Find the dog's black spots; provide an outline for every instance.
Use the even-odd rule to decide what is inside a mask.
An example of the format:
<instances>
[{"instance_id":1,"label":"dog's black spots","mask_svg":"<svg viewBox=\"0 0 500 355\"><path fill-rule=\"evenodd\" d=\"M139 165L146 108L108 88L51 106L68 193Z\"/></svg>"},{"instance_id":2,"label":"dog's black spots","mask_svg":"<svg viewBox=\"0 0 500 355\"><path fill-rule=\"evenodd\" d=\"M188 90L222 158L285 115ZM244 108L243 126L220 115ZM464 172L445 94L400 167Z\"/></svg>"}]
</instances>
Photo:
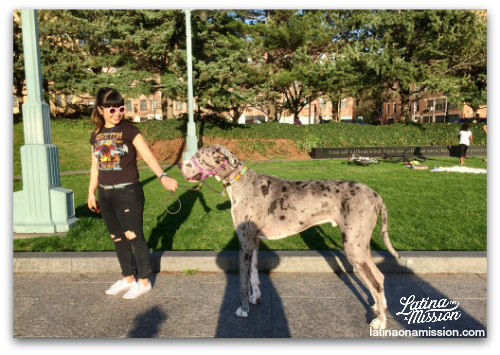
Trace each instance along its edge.
<instances>
[{"instance_id":1,"label":"dog's black spots","mask_svg":"<svg viewBox=\"0 0 500 355\"><path fill-rule=\"evenodd\" d=\"M360 243L355 244L358 246L356 247L360 247L361 246Z\"/></svg>"},{"instance_id":2,"label":"dog's black spots","mask_svg":"<svg viewBox=\"0 0 500 355\"><path fill-rule=\"evenodd\" d=\"M281 210L286 210L288 209L284 207L284 203L285 199L284 197L280 199L280 202L279 200Z\"/></svg>"},{"instance_id":3,"label":"dog's black spots","mask_svg":"<svg viewBox=\"0 0 500 355\"><path fill-rule=\"evenodd\" d=\"M328 190L326 191L331 192L331 190L329 186L326 186L323 184L320 185L322 191Z\"/></svg>"},{"instance_id":4,"label":"dog's black spots","mask_svg":"<svg viewBox=\"0 0 500 355\"><path fill-rule=\"evenodd\" d=\"M374 197L377 198L380 196L375 192L373 192Z\"/></svg>"},{"instance_id":5,"label":"dog's black spots","mask_svg":"<svg viewBox=\"0 0 500 355\"><path fill-rule=\"evenodd\" d=\"M251 220L250 219L250 216L249 215L245 215L244 219L247 221Z\"/></svg>"},{"instance_id":6,"label":"dog's black spots","mask_svg":"<svg viewBox=\"0 0 500 355\"><path fill-rule=\"evenodd\" d=\"M336 189L336 193L339 193L341 191L338 189Z\"/></svg>"},{"instance_id":7,"label":"dog's black spots","mask_svg":"<svg viewBox=\"0 0 500 355\"><path fill-rule=\"evenodd\" d=\"M304 222L300 221L299 222L300 225L304 225Z\"/></svg>"},{"instance_id":8,"label":"dog's black spots","mask_svg":"<svg viewBox=\"0 0 500 355\"><path fill-rule=\"evenodd\" d=\"M322 208L324 208L328 207L328 203L327 202L323 202L325 203L322 203Z\"/></svg>"},{"instance_id":9,"label":"dog's black spots","mask_svg":"<svg viewBox=\"0 0 500 355\"><path fill-rule=\"evenodd\" d=\"M346 242L346 235L343 231L341 234L342 236L342 241L344 245Z\"/></svg>"},{"instance_id":10,"label":"dog's black spots","mask_svg":"<svg viewBox=\"0 0 500 355\"><path fill-rule=\"evenodd\" d=\"M287 192L287 187L285 186L282 187L282 192L285 193L283 192Z\"/></svg>"},{"instance_id":11,"label":"dog's black spots","mask_svg":"<svg viewBox=\"0 0 500 355\"><path fill-rule=\"evenodd\" d=\"M305 184L300 187L303 188L304 188L308 186L309 185Z\"/></svg>"},{"instance_id":12,"label":"dog's black spots","mask_svg":"<svg viewBox=\"0 0 500 355\"><path fill-rule=\"evenodd\" d=\"M383 287L377 282L368 265L364 262L360 264L360 267L363 272L368 280L372 285L374 289L375 289L379 292L381 292L383 291Z\"/></svg>"},{"instance_id":13,"label":"dog's black spots","mask_svg":"<svg viewBox=\"0 0 500 355\"><path fill-rule=\"evenodd\" d=\"M304 213L305 211L306 210L302 210L301 213Z\"/></svg>"},{"instance_id":14,"label":"dog's black spots","mask_svg":"<svg viewBox=\"0 0 500 355\"><path fill-rule=\"evenodd\" d=\"M382 217L382 220L381 221L383 225L387 224L387 218L386 217Z\"/></svg>"},{"instance_id":15,"label":"dog's black spots","mask_svg":"<svg viewBox=\"0 0 500 355\"><path fill-rule=\"evenodd\" d=\"M275 209L276 211L277 205L277 200L273 200L275 201L272 201L269 208L268 209L268 214L274 214Z\"/></svg>"},{"instance_id":16,"label":"dog's black spots","mask_svg":"<svg viewBox=\"0 0 500 355\"><path fill-rule=\"evenodd\" d=\"M186 166L186 167L191 168L192 167L191 163L187 163Z\"/></svg>"},{"instance_id":17,"label":"dog's black spots","mask_svg":"<svg viewBox=\"0 0 500 355\"><path fill-rule=\"evenodd\" d=\"M327 197L327 194L323 194L324 197Z\"/></svg>"},{"instance_id":18,"label":"dog's black spots","mask_svg":"<svg viewBox=\"0 0 500 355\"><path fill-rule=\"evenodd\" d=\"M285 216L281 216L278 218L282 221L283 221L287 218Z\"/></svg>"},{"instance_id":19,"label":"dog's black spots","mask_svg":"<svg viewBox=\"0 0 500 355\"><path fill-rule=\"evenodd\" d=\"M268 195L269 193L269 185L262 185L261 187L262 193L264 197Z\"/></svg>"},{"instance_id":20,"label":"dog's black spots","mask_svg":"<svg viewBox=\"0 0 500 355\"><path fill-rule=\"evenodd\" d=\"M302 184L302 181L296 181L295 184L298 185Z\"/></svg>"},{"instance_id":21,"label":"dog's black spots","mask_svg":"<svg viewBox=\"0 0 500 355\"><path fill-rule=\"evenodd\" d=\"M354 190L350 190L350 194L353 196L357 195L356 194L356 191Z\"/></svg>"},{"instance_id":22,"label":"dog's black spots","mask_svg":"<svg viewBox=\"0 0 500 355\"><path fill-rule=\"evenodd\" d=\"M356 186L356 189L359 190L360 190L359 186Z\"/></svg>"}]
</instances>

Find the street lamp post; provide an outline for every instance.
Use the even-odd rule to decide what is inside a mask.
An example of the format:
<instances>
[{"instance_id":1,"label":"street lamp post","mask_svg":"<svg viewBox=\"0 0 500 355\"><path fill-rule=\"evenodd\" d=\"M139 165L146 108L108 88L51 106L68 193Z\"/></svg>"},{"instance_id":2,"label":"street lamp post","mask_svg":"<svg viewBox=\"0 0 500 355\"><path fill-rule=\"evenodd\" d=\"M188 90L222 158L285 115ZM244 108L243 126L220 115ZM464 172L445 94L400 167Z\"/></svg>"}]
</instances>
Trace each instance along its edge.
<instances>
[{"instance_id":1,"label":"street lamp post","mask_svg":"<svg viewBox=\"0 0 500 355\"><path fill-rule=\"evenodd\" d=\"M196 131L196 126L194 122L193 105L193 91L192 68L192 55L191 32L191 13L195 16L199 16L202 21L206 21L210 17L214 15L216 11L208 10L184 10L186 21L186 38L187 58L188 80L188 121L186 143L186 152L183 153L183 159L186 160L192 158L198 149Z\"/></svg>"},{"instance_id":2,"label":"street lamp post","mask_svg":"<svg viewBox=\"0 0 500 355\"><path fill-rule=\"evenodd\" d=\"M22 9L21 13L24 59L28 100L23 106L23 120L25 145L21 147L21 155L23 186L23 190L15 192L13 196L13 233L52 233L68 231L76 222L73 191L61 187L60 182L58 155L58 147L52 144L49 106L44 100L42 81L42 71L39 45L38 22L37 10Z\"/></svg>"}]
</instances>

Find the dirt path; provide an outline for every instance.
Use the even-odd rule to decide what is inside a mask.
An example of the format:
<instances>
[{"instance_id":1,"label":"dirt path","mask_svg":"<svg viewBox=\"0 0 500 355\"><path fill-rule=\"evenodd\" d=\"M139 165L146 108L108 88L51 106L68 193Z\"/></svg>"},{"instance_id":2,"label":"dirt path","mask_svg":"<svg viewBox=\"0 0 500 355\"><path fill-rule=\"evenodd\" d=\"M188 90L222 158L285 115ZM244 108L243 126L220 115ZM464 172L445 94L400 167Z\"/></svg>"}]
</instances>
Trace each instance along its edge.
<instances>
[{"instance_id":1,"label":"dirt path","mask_svg":"<svg viewBox=\"0 0 500 355\"><path fill-rule=\"evenodd\" d=\"M298 149L294 141L285 139L250 139L246 140L225 138L214 138L204 137L202 144L204 146L219 144L227 148L241 160L260 160L283 159L309 159L310 155ZM155 157L160 161L168 161L174 163L179 162L182 158L182 154L185 150L185 139L181 138L165 141L157 141L149 142L149 146Z\"/></svg>"}]
</instances>

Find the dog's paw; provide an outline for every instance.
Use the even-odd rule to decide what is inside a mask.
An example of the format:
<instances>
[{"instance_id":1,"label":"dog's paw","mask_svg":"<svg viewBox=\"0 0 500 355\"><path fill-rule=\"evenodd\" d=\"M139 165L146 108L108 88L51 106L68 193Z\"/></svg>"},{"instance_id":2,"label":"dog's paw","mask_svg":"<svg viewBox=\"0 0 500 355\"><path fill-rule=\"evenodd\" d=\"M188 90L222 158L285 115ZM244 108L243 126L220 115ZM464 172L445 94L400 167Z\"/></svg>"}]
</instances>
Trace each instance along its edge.
<instances>
[{"instance_id":1,"label":"dog's paw","mask_svg":"<svg viewBox=\"0 0 500 355\"><path fill-rule=\"evenodd\" d=\"M375 303L372 307L371 305L372 310L378 314L379 312L377 304Z\"/></svg>"},{"instance_id":2,"label":"dog's paw","mask_svg":"<svg viewBox=\"0 0 500 355\"><path fill-rule=\"evenodd\" d=\"M259 297L255 292L254 294L249 296L249 302L254 305L258 303L261 299L260 295Z\"/></svg>"},{"instance_id":3,"label":"dog's paw","mask_svg":"<svg viewBox=\"0 0 500 355\"><path fill-rule=\"evenodd\" d=\"M374 330L385 329L386 329L386 322L381 323L383 322L378 318L375 318L370 324L370 328L371 326Z\"/></svg>"},{"instance_id":4,"label":"dog's paw","mask_svg":"<svg viewBox=\"0 0 500 355\"><path fill-rule=\"evenodd\" d=\"M247 316L248 318L248 313L247 311L243 311L240 306L240 308L237 309L236 314L237 316L246 318Z\"/></svg>"}]
</instances>

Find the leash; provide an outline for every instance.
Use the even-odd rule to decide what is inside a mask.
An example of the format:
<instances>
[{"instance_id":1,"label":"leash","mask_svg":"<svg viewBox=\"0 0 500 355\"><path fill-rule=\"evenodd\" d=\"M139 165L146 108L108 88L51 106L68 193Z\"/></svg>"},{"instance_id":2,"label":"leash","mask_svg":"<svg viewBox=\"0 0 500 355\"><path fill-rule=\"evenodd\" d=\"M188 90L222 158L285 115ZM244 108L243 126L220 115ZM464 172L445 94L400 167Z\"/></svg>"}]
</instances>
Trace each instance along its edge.
<instances>
[{"instance_id":1,"label":"leash","mask_svg":"<svg viewBox=\"0 0 500 355\"><path fill-rule=\"evenodd\" d=\"M165 199L164 206L166 211L171 214L177 214L181 209L182 205L180 200L174 191L170 191L170 193L166 200ZM179 209L175 212L173 212L169 211L167 206L168 202L172 196L173 194L179 203ZM199 191L201 187L201 183L197 188L192 188L178 184L179 187L185 188L189 191ZM203 184L213 191L223 196L225 196L225 191L216 191L203 181L200 182Z\"/></svg>"}]
</instances>

